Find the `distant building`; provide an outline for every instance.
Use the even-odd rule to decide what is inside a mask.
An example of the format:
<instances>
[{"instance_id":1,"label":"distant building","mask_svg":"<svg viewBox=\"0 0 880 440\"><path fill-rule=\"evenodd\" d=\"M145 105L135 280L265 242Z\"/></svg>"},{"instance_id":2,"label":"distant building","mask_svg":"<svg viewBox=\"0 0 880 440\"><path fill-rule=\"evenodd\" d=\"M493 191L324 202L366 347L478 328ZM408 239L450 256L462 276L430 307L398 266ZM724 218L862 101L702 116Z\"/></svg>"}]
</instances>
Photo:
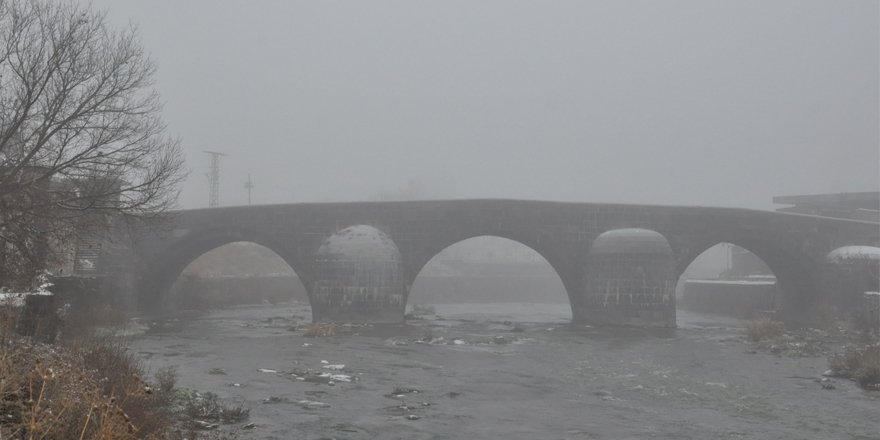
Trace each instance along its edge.
<instances>
[{"instance_id":1,"label":"distant building","mask_svg":"<svg viewBox=\"0 0 880 440\"><path fill-rule=\"evenodd\" d=\"M857 193L843 193L804 195L782 196L773 197L773 203L790 206L777 209L776 211L841 218L876 222L880 222L880 192L859 192Z\"/></svg>"},{"instance_id":2,"label":"distant building","mask_svg":"<svg viewBox=\"0 0 880 440\"><path fill-rule=\"evenodd\" d=\"M50 201L65 201L76 211L80 205L87 205L93 213L72 215L70 222L59 221L50 216L31 216L32 227L48 232L42 235L40 245L45 247L43 253L44 269L58 278L75 276L92 277L103 274L107 269L101 257L109 245L106 237L112 221L112 209L119 204L119 190L124 182L117 178L105 178L75 179L52 176L47 167L29 166L17 172L15 176L2 174L12 168L0 168L0 181L18 182L20 186L27 186L25 190L16 189L12 194L20 197L6 202L13 206L32 206L44 202L49 210ZM10 243L0 241L0 262L13 255L14 249ZM89 197L90 194L108 194L102 197ZM55 202L51 209L58 209Z\"/></svg>"},{"instance_id":3,"label":"distant building","mask_svg":"<svg viewBox=\"0 0 880 440\"><path fill-rule=\"evenodd\" d=\"M777 211L783 212L867 221L880 222L880 192L860 192L856 193L842 193L786 196L773 197L774 204L793 205L777 209ZM763 275L773 275L768 267L757 257L749 251L739 248L731 248L730 265L726 277L736 279L750 276Z\"/></svg>"}]
</instances>

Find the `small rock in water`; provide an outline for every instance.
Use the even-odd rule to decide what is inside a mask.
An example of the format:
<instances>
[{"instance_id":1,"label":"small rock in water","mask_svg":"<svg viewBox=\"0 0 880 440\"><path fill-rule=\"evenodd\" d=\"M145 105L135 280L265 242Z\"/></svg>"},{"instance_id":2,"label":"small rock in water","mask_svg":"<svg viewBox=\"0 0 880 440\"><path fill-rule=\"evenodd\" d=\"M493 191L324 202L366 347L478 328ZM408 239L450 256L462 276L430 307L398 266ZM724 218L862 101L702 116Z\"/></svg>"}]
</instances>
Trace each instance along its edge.
<instances>
[{"instance_id":1,"label":"small rock in water","mask_svg":"<svg viewBox=\"0 0 880 440\"><path fill-rule=\"evenodd\" d=\"M197 429L208 430L214 429L218 427L220 425L200 420L195 420L194 419L193 424Z\"/></svg>"},{"instance_id":2,"label":"small rock in water","mask_svg":"<svg viewBox=\"0 0 880 440\"><path fill-rule=\"evenodd\" d=\"M305 409L309 409L326 408L330 407L330 405L326 403L317 401L303 400L296 402Z\"/></svg>"},{"instance_id":3,"label":"small rock in water","mask_svg":"<svg viewBox=\"0 0 880 440\"><path fill-rule=\"evenodd\" d=\"M492 342L496 344L509 344L511 341L501 335L498 335L493 338Z\"/></svg>"},{"instance_id":4,"label":"small rock in water","mask_svg":"<svg viewBox=\"0 0 880 440\"><path fill-rule=\"evenodd\" d=\"M409 414L404 417L408 420L419 420L421 417L417 415L413 414Z\"/></svg>"}]
</instances>

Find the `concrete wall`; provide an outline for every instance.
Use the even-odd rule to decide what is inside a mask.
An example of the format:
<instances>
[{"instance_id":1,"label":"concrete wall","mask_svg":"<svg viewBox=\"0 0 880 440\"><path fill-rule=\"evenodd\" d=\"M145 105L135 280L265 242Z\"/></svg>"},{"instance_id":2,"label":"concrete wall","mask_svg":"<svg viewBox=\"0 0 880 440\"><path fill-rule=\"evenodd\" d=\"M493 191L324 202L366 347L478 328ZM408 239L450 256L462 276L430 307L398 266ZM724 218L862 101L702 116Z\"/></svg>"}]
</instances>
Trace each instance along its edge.
<instances>
[{"instance_id":1,"label":"concrete wall","mask_svg":"<svg viewBox=\"0 0 880 440\"><path fill-rule=\"evenodd\" d=\"M688 280L683 283L683 293L680 304L683 309L749 319L756 317L759 312L764 311L776 310L776 303L777 287L775 282L767 281L754 281L698 280Z\"/></svg>"}]
</instances>

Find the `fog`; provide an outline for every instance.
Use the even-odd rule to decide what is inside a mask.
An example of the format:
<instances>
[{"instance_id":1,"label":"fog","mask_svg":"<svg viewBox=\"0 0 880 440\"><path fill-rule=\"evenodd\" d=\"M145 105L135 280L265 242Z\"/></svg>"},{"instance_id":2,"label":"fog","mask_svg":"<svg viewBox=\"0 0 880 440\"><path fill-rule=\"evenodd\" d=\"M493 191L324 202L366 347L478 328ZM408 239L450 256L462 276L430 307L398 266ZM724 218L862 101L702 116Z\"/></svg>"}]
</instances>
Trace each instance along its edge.
<instances>
[{"instance_id":1,"label":"fog","mask_svg":"<svg viewBox=\"0 0 880 440\"><path fill-rule=\"evenodd\" d=\"M494 197L576 201L729 206L769 209L773 195L878 190L878 58L878 3L874 1L603 1L271 2L99 0L114 23L134 22L159 69L157 87L166 101L165 118L171 132L181 136L192 172L179 200L185 209L207 206L207 150L222 151L221 205L247 204L244 182L253 174L253 203L367 200L379 198L453 198Z\"/></svg>"}]
</instances>

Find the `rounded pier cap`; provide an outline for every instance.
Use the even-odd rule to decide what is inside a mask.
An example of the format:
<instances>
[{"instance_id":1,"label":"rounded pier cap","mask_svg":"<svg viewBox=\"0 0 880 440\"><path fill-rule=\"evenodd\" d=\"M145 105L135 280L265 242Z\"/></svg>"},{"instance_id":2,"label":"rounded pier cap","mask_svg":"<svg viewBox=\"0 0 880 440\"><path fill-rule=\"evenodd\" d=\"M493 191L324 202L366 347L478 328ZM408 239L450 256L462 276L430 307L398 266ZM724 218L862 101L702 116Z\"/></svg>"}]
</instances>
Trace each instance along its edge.
<instances>
[{"instance_id":1,"label":"rounded pier cap","mask_svg":"<svg viewBox=\"0 0 880 440\"><path fill-rule=\"evenodd\" d=\"M827 254L826 259L828 262L836 264L856 264L871 263L875 264L880 261L880 248L871 246L845 246L835 249Z\"/></svg>"},{"instance_id":2,"label":"rounded pier cap","mask_svg":"<svg viewBox=\"0 0 880 440\"><path fill-rule=\"evenodd\" d=\"M326 238L317 251L318 258L324 260L349 261L400 261L400 253L395 243L383 232L369 225L354 225L346 228Z\"/></svg>"},{"instance_id":3,"label":"rounded pier cap","mask_svg":"<svg viewBox=\"0 0 880 440\"><path fill-rule=\"evenodd\" d=\"M652 230L637 228L625 228L607 231L599 235L593 242L591 249L591 254L670 254L672 250L666 238L661 234Z\"/></svg>"}]
</instances>

